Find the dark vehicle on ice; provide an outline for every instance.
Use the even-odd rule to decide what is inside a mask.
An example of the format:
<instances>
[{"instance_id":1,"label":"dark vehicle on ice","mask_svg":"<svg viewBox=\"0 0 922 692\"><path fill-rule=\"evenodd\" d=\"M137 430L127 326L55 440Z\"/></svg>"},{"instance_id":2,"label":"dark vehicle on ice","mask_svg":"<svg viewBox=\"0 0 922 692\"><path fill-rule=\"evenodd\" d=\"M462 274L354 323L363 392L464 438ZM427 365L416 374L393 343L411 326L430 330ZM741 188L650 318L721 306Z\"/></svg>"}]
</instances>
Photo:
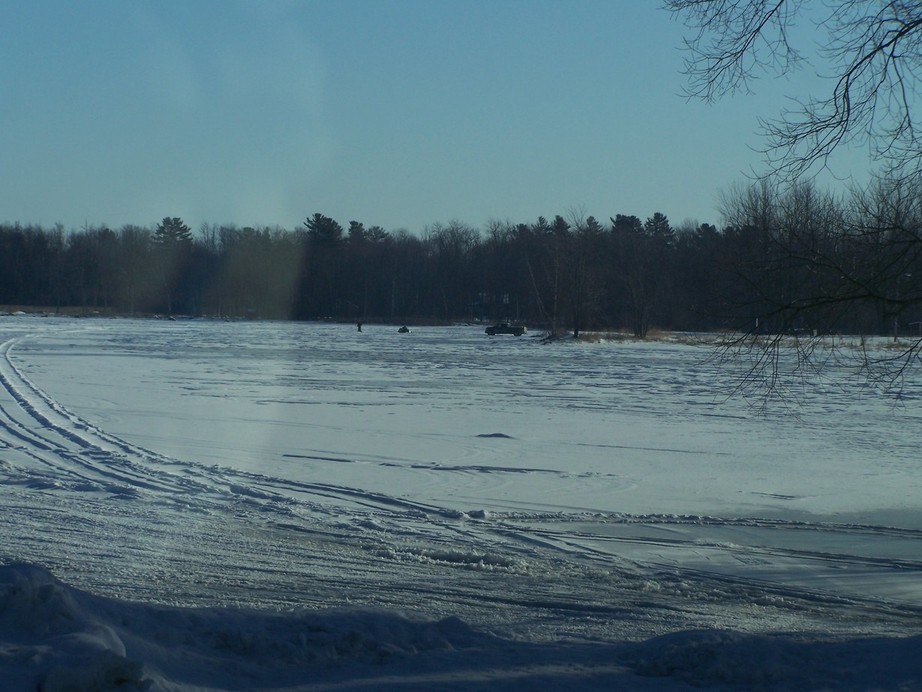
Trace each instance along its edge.
<instances>
[{"instance_id":1,"label":"dark vehicle on ice","mask_svg":"<svg viewBox=\"0 0 922 692\"><path fill-rule=\"evenodd\" d=\"M491 336L505 334L517 336L521 336L527 332L527 328L522 325L514 325L507 323L497 323L486 328L485 333Z\"/></svg>"}]
</instances>

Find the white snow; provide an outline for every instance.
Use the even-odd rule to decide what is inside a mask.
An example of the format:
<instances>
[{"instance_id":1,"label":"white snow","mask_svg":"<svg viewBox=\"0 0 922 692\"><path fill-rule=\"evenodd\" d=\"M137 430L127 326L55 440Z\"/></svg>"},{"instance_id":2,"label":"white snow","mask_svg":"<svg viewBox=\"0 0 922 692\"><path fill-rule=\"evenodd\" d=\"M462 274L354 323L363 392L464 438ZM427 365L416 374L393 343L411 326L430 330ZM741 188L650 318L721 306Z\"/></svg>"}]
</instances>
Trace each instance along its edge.
<instances>
[{"instance_id":1,"label":"white snow","mask_svg":"<svg viewBox=\"0 0 922 692\"><path fill-rule=\"evenodd\" d=\"M919 473L920 385L911 379L898 402L862 384L843 369L804 386L800 408L756 410L731 393L738 373L706 362L707 349L679 343L543 343L536 337L487 338L477 327L419 328L400 336L393 327L206 321L78 320L0 316L0 688L13 690L578 689L922 689L922 477Z\"/></svg>"}]
</instances>

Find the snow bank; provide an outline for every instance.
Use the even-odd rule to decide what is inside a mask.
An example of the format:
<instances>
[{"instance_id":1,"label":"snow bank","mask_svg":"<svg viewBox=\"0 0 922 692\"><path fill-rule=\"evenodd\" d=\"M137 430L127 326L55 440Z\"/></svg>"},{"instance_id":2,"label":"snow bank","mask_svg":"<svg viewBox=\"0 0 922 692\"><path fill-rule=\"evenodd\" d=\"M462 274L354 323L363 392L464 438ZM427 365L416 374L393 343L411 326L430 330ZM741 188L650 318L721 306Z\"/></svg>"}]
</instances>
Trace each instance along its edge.
<instances>
[{"instance_id":1,"label":"snow bank","mask_svg":"<svg viewBox=\"0 0 922 692\"><path fill-rule=\"evenodd\" d=\"M794 689L875 690L922 690L922 637L861 639L844 641L821 641L795 636L749 635L725 631L701 631L669 634L638 645L624 660L640 675L669 678L699 688L779 690Z\"/></svg>"},{"instance_id":2,"label":"snow bank","mask_svg":"<svg viewBox=\"0 0 922 692\"><path fill-rule=\"evenodd\" d=\"M46 692L70 690L145 690L150 686L142 677L143 665L125 657L125 645L114 629L99 619L78 602L78 594L62 585L46 571L29 565L14 565L0 569L0 659L6 690L39 690Z\"/></svg>"},{"instance_id":3,"label":"snow bank","mask_svg":"<svg viewBox=\"0 0 922 692\"><path fill-rule=\"evenodd\" d=\"M498 639L491 635L477 632L456 618L433 621L416 621L396 613L355 610L280 615L224 609L183 609L121 602L91 595L64 585L42 567L16 563L0 568L0 667L5 690L40 690L47 692L70 690L146 690L199 688L216 689L281 688L298 687L337 672L355 674L355 666L375 666L437 653L489 647Z\"/></svg>"},{"instance_id":4,"label":"snow bank","mask_svg":"<svg viewBox=\"0 0 922 692\"><path fill-rule=\"evenodd\" d=\"M185 609L129 603L99 597L68 587L38 566L16 564L0 567L0 669L5 690L76 691L303 689L468 689L473 686L515 690L561 688L589 690L618 689L654 690L683 689L908 689L922 689L922 638L818 641L796 636L747 635L725 631L679 632L637 644L560 642L552 644L515 642L472 628L456 618L424 622L386 611L342 610L281 614L225 609Z\"/></svg>"}]
</instances>

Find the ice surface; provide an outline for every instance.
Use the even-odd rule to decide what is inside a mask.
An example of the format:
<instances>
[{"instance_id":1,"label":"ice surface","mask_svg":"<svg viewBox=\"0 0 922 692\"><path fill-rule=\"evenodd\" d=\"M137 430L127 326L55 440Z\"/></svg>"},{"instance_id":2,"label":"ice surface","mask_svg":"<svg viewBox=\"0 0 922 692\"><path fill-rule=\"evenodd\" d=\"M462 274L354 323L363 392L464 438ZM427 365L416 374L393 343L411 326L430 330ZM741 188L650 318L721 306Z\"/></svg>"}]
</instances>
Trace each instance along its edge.
<instances>
[{"instance_id":1,"label":"ice surface","mask_svg":"<svg viewBox=\"0 0 922 692\"><path fill-rule=\"evenodd\" d=\"M489 339L476 327L420 328L401 336L391 327L200 321L83 320L0 317L0 667L10 689L462 689L472 686L667 689L699 687L911 689L922 686L920 652L922 496L918 471L919 387L911 381L898 403L839 371L804 388L801 408L758 411L731 394L737 373L704 361L707 350L683 343L543 343L535 337Z\"/></svg>"}]
</instances>

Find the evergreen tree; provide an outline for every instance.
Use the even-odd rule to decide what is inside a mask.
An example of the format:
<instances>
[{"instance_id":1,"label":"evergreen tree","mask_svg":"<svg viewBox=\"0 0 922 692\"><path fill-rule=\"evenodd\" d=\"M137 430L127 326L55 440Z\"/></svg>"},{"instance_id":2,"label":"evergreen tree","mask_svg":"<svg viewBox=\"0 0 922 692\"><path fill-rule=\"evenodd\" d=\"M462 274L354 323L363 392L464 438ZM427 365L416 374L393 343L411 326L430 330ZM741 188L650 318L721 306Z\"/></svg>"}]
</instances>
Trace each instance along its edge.
<instances>
[{"instance_id":1,"label":"evergreen tree","mask_svg":"<svg viewBox=\"0 0 922 692\"><path fill-rule=\"evenodd\" d=\"M152 239L155 245L166 248L173 247L184 244L191 244L193 239L191 231L187 225L178 217L164 217L156 229Z\"/></svg>"}]
</instances>

